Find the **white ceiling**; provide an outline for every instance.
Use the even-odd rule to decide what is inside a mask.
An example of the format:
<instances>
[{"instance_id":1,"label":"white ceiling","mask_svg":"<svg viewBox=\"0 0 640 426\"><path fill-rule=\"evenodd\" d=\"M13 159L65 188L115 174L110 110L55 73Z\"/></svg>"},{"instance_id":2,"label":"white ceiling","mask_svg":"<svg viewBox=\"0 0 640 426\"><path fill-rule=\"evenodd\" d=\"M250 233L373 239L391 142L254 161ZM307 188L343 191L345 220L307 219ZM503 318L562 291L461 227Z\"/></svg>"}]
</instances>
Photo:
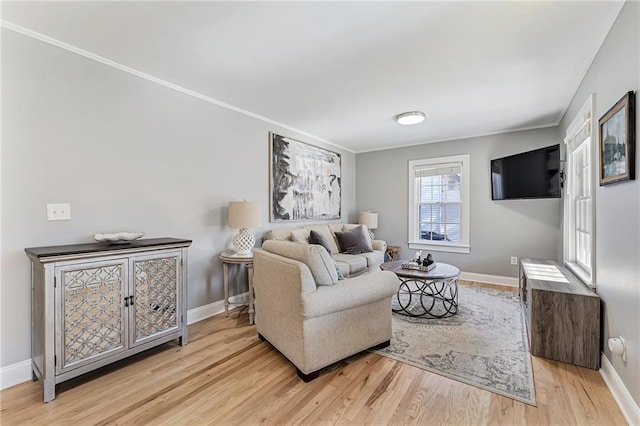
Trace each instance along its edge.
<instances>
[{"instance_id":1,"label":"white ceiling","mask_svg":"<svg viewBox=\"0 0 640 426\"><path fill-rule=\"evenodd\" d=\"M557 125L622 6L620 2L386 2L27 2L2 4L3 26L34 31L211 98L277 122L355 152ZM414 127L397 126L393 118L397 113L416 109L427 113L427 121Z\"/></svg>"}]
</instances>

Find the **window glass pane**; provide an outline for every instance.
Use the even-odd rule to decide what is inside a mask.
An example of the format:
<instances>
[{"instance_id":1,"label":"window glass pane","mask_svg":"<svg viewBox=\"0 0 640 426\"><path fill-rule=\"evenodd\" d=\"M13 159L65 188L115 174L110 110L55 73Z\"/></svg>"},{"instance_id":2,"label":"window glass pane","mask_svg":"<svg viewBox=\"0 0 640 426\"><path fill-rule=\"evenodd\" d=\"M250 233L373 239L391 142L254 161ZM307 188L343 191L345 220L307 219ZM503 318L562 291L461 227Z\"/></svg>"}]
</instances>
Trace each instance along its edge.
<instances>
[{"instance_id":1,"label":"window glass pane","mask_svg":"<svg viewBox=\"0 0 640 426\"><path fill-rule=\"evenodd\" d=\"M461 186L459 182L455 182L447 185L446 197L445 197L444 201L449 202L457 202L457 203L461 202Z\"/></svg>"},{"instance_id":2,"label":"window glass pane","mask_svg":"<svg viewBox=\"0 0 640 426\"><path fill-rule=\"evenodd\" d=\"M446 222L451 223L456 223L460 224L461 214L461 204L447 204L443 206L444 214Z\"/></svg>"},{"instance_id":3,"label":"window glass pane","mask_svg":"<svg viewBox=\"0 0 640 426\"><path fill-rule=\"evenodd\" d=\"M421 223L424 222L431 222L433 217L433 205L429 204L423 204L419 206L419 220Z\"/></svg>"},{"instance_id":4,"label":"window glass pane","mask_svg":"<svg viewBox=\"0 0 640 426\"><path fill-rule=\"evenodd\" d=\"M431 223L421 223L420 226L420 239L429 240L431 240L432 231L432 227Z\"/></svg>"},{"instance_id":5,"label":"window glass pane","mask_svg":"<svg viewBox=\"0 0 640 426\"><path fill-rule=\"evenodd\" d=\"M585 215L585 220L584 229L589 235L589 236L593 233L592 226L592 202L591 198L587 198L584 203Z\"/></svg>"},{"instance_id":6,"label":"window glass pane","mask_svg":"<svg viewBox=\"0 0 640 426\"><path fill-rule=\"evenodd\" d=\"M458 223L446 223L445 226L445 231L446 239L450 241L457 242L461 241L460 240L460 224Z\"/></svg>"}]
</instances>

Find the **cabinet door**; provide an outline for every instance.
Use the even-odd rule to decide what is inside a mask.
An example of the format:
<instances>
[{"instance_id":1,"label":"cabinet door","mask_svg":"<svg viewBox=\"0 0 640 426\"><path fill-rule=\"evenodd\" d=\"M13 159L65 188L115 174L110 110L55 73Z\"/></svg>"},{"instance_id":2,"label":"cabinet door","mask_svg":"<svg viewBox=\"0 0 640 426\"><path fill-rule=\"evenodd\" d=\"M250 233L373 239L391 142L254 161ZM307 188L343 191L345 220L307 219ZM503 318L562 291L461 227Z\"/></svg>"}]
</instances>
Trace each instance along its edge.
<instances>
[{"instance_id":1,"label":"cabinet door","mask_svg":"<svg viewBox=\"0 0 640 426\"><path fill-rule=\"evenodd\" d=\"M130 294L133 298L133 302L130 308L131 333L130 340L132 347L146 342L175 331L181 327L182 319L180 315L182 303L181 296L181 254L178 250L147 256L140 256L132 258L131 262L132 276L132 290Z\"/></svg>"},{"instance_id":2,"label":"cabinet door","mask_svg":"<svg viewBox=\"0 0 640 426\"><path fill-rule=\"evenodd\" d=\"M63 373L126 350L126 328L124 296L127 285L127 274L128 264L126 258L102 262L89 262L64 264L55 268L56 286L55 292L56 328L56 373Z\"/></svg>"}]
</instances>

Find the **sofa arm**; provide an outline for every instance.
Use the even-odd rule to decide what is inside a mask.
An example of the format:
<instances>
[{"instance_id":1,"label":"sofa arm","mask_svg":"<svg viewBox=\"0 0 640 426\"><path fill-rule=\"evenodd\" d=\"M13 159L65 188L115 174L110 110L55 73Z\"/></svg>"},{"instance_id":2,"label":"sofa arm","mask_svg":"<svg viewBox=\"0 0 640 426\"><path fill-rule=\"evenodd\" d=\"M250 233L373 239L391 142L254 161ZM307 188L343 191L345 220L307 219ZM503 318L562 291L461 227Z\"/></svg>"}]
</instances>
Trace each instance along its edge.
<instances>
[{"instance_id":1,"label":"sofa arm","mask_svg":"<svg viewBox=\"0 0 640 426\"><path fill-rule=\"evenodd\" d=\"M399 285L399 281L394 273L389 271L377 271L346 279L333 286L319 286L316 291L306 294L302 294L302 315L307 319L345 310L375 302L388 298L397 293Z\"/></svg>"},{"instance_id":2,"label":"sofa arm","mask_svg":"<svg viewBox=\"0 0 640 426\"><path fill-rule=\"evenodd\" d=\"M383 252L383 254L386 253L387 245L386 241L382 240L372 240L372 248L375 250Z\"/></svg>"}]
</instances>

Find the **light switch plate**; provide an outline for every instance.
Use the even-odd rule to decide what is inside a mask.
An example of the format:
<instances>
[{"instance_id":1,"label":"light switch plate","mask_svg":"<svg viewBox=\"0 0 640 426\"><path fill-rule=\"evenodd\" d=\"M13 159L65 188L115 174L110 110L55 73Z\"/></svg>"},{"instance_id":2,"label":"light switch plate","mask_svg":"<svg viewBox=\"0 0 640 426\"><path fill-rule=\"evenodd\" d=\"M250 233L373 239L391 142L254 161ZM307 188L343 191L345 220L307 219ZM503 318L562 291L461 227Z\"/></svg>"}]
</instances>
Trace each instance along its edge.
<instances>
[{"instance_id":1,"label":"light switch plate","mask_svg":"<svg viewBox=\"0 0 640 426\"><path fill-rule=\"evenodd\" d=\"M70 210L70 204L66 203L58 203L54 204L47 204L47 217L48 221L52 221L69 220L71 219Z\"/></svg>"}]
</instances>

